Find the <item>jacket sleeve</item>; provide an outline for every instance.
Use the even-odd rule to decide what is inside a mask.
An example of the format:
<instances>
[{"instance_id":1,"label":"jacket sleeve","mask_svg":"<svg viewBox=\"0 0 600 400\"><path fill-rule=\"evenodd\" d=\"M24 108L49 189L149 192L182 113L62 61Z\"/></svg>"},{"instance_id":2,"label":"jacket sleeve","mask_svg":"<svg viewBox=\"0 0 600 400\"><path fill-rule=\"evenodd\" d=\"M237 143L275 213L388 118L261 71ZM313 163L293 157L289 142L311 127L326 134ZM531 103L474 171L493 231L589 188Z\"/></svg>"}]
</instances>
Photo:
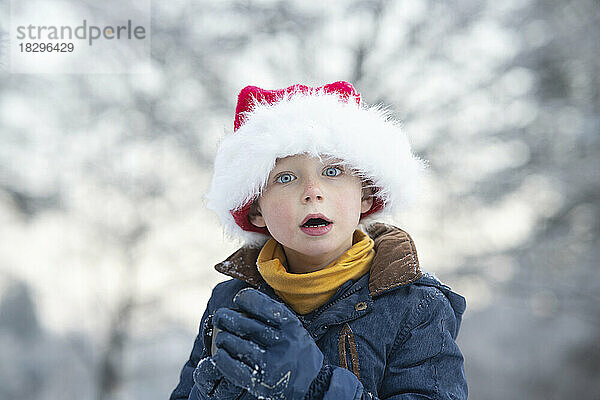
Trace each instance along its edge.
<instances>
[{"instance_id":1,"label":"jacket sleeve","mask_svg":"<svg viewBox=\"0 0 600 400\"><path fill-rule=\"evenodd\" d=\"M169 400L192 400L201 399L201 398L197 391L193 390L194 386L193 373L200 360L208 355L208 354L204 340L204 332L209 318L209 307L208 305L201 319L199 332L196 338L189 358L181 370L180 375L179 383L171 394Z\"/></svg>"},{"instance_id":2,"label":"jacket sleeve","mask_svg":"<svg viewBox=\"0 0 600 400\"><path fill-rule=\"evenodd\" d=\"M450 400L467 399L467 385L464 369L464 358L455 340L458 334L461 316L456 316L450 302L440 290L436 289L427 293L414 310L404 329L400 330L390 351L379 393L381 399L397 400L428 399ZM375 398L366 393L364 398Z\"/></svg>"}]
</instances>

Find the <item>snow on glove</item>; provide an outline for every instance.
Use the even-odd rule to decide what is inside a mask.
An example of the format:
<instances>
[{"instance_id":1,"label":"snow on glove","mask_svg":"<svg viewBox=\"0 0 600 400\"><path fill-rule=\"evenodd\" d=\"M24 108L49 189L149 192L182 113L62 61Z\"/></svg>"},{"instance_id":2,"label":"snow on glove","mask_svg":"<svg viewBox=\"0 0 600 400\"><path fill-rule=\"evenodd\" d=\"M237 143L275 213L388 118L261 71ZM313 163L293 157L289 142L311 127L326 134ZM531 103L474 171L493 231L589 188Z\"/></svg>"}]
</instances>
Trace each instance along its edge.
<instances>
[{"instance_id":1,"label":"snow on glove","mask_svg":"<svg viewBox=\"0 0 600 400\"><path fill-rule=\"evenodd\" d=\"M293 312L284 305L255 289L246 288L239 291L233 299L234 304L245 314L228 308L219 308L213 316L213 324L222 330L217 334L215 341L218 350L213 357L217 368L235 385L246 388L254 396L269 399L302 399L323 366L323 355L311 337Z\"/></svg>"},{"instance_id":2,"label":"snow on glove","mask_svg":"<svg viewBox=\"0 0 600 400\"><path fill-rule=\"evenodd\" d=\"M204 357L198 364L193 374L193 378L196 386L203 399L214 400L237 400L244 389L234 385L225 378L216 367L214 362L211 357Z\"/></svg>"}]
</instances>

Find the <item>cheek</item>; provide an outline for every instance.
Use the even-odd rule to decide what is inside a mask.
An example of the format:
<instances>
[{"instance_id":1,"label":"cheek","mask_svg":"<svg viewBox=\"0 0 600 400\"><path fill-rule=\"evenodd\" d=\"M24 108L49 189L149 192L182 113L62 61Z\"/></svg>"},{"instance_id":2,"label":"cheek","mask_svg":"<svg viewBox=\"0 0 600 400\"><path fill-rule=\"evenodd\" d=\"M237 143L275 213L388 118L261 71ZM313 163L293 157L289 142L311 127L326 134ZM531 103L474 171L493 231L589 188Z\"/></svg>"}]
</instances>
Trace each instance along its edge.
<instances>
[{"instance_id":1,"label":"cheek","mask_svg":"<svg viewBox=\"0 0 600 400\"><path fill-rule=\"evenodd\" d=\"M336 202L338 215L343 215L347 221L358 222L360 217L361 201L361 193L356 188L352 188L348 190L341 193Z\"/></svg>"},{"instance_id":2,"label":"cheek","mask_svg":"<svg viewBox=\"0 0 600 400\"><path fill-rule=\"evenodd\" d=\"M284 223L289 223L294 220L293 210L285 204L287 203L283 201L271 201L265 208L269 210L264 216L266 223L271 226L275 229L279 226Z\"/></svg>"}]
</instances>

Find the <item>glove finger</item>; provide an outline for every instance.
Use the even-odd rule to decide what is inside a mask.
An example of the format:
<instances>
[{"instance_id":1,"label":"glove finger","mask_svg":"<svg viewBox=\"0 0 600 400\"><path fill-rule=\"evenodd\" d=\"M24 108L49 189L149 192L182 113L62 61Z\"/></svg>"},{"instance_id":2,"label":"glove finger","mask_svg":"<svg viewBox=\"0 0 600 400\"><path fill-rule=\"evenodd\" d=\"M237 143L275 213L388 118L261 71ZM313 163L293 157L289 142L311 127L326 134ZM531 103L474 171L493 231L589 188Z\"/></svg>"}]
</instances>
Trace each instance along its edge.
<instances>
[{"instance_id":1,"label":"glove finger","mask_svg":"<svg viewBox=\"0 0 600 400\"><path fill-rule=\"evenodd\" d=\"M278 327L289 320L297 318L287 307L271 298L267 295L253 288L244 288L234 296L233 301L240 309L249 314L274 327Z\"/></svg>"},{"instance_id":2,"label":"glove finger","mask_svg":"<svg viewBox=\"0 0 600 400\"><path fill-rule=\"evenodd\" d=\"M223 348L219 348L213 358L217 368L229 381L237 386L247 389L251 387L253 372L255 379L263 371L256 370L256 371L240 361L235 359Z\"/></svg>"},{"instance_id":3,"label":"glove finger","mask_svg":"<svg viewBox=\"0 0 600 400\"><path fill-rule=\"evenodd\" d=\"M193 378L196 385L197 385L201 392L205 393L209 393L214 390L214 387L223 376L216 366L214 362L210 357L201 359L193 373Z\"/></svg>"},{"instance_id":4,"label":"glove finger","mask_svg":"<svg viewBox=\"0 0 600 400\"><path fill-rule=\"evenodd\" d=\"M213 317L213 325L222 331L226 331L244 339L251 340L264 347L268 347L280 340L282 336L278 330L267 325L261 321L242 315L240 312L226 308L220 308L215 313Z\"/></svg>"},{"instance_id":5,"label":"glove finger","mask_svg":"<svg viewBox=\"0 0 600 400\"><path fill-rule=\"evenodd\" d=\"M235 385L225 378L223 378L220 382L213 395L214 399L225 400L237 400L244 389Z\"/></svg>"},{"instance_id":6,"label":"glove finger","mask_svg":"<svg viewBox=\"0 0 600 400\"><path fill-rule=\"evenodd\" d=\"M237 400L244 389L237 386L227 380L216 367L215 363L208 357L202 360L201 360L193 375L197 390L206 397L211 399L228 400Z\"/></svg>"},{"instance_id":7,"label":"glove finger","mask_svg":"<svg viewBox=\"0 0 600 400\"><path fill-rule=\"evenodd\" d=\"M255 365L258 365L260 369L265 369L264 363L266 352L264 348L251 341L243 339L226 331L219 331L215 341L217 348L222 348L235 358L243 362L251 368Z\"/></svg>"}]
</instances>

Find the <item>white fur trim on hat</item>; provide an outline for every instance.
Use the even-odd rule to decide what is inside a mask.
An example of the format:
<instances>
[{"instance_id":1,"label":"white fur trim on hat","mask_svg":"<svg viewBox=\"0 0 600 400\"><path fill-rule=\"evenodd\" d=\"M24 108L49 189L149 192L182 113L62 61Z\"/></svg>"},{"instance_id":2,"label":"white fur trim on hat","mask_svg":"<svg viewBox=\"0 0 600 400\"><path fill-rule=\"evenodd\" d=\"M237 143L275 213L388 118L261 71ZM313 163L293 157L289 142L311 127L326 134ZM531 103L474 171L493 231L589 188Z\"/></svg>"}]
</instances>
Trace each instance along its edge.
<instances>
[{"instance_id":1,"label":"white fur trim on hat","mask_svg":"<svg viewBox=\"0 0 600 400\"><path fill-rule=\"evenodd\" d=\"M337 95L317 91L310 94L296 93L273 104L257 102L252 110L246 113L245 123L236 131L227 133L220 141L214 163L214 175L208 192L205 196L206 206L218 215L229 238L240 239L248 246L261 246L270 238L260 233L245 231L237 225L230 211L238 209L261 194L268 181L268 177L278 158L304 153L314 156L329 155L344 160L344 164L356 170L361 177L371 180L380 190L378 194L385 204L384 209L366 217L362 222L386 215L393 215L400 209L411 207L417 199L420 192L422 172L427 168L427 162L413 154L407 137L400 126L400 122L390 117L390 112L380 105L368 106L357 104L352 97L345 103Z\"/></svg>"}]
</instances>

